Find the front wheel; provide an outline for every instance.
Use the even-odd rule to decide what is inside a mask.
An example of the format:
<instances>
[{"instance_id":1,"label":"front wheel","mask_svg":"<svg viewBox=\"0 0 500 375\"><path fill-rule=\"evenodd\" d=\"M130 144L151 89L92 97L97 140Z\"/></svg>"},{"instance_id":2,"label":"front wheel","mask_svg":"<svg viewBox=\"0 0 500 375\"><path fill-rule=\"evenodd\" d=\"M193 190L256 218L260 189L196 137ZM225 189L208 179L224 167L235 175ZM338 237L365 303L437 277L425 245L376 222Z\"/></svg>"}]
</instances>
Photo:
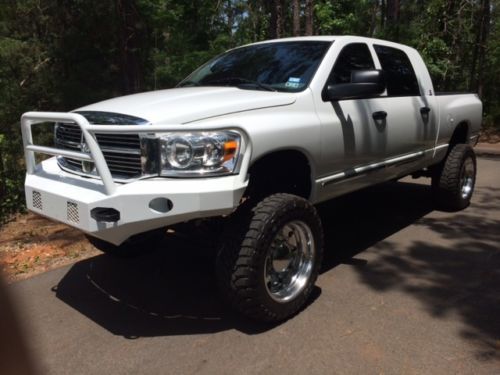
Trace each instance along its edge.
<instances>
[{"instance_id":1,"label":"front wheel","mask_svg":"<svg viewBox=\"0 0 500 375\"><path fill-rule=\"evenodd\" d=\"M274 322L282 321L296 314L305 304L310 296L317 278L323 254L323 233L320 219L314 207L305 199L289 194L276 194L268 197L253 207L243 207L235 213L226 231L217 259L217 275L220 289L224 297L234 309L255 320Z\"/></svg>"},{"instance_id":2,"label":"front wheel","mask_svg":"<svg viewBox=\"0 0 500 375\"><path fill-rule=\"evenodd\" d=\"M432 178L432 185L435 202L439 208L449 211L457 211L466 208L470 203L475 184L476 176L476 159L475 154L471 146L466 144L457 144L452 148L442 166L437 170Z\"/></svg>"}]
</instances>

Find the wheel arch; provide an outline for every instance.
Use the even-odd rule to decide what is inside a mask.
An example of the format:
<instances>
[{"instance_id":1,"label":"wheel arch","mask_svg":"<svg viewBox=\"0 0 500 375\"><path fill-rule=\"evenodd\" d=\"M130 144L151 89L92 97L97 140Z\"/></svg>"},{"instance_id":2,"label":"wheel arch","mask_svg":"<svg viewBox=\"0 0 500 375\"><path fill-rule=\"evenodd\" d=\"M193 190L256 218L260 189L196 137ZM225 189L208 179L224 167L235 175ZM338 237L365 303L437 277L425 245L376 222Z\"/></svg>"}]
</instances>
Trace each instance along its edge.
<instances>
[{"instance_id":1,"label":"wheel arch","mask_svg":"<svg viewBox=\"0 0 500 375\"><path fill-rule=\"evenodd\" d=\"M451 148L455 146L457 144L465 144L470 142L468 142L470 130L470 124L465 120L460 122L459 122L455 128L450 139L449 148L451 151Z\"/></svg>"},{"instance_id":2,"label":"wheel arch","mask_svg":"<svg viewBox=\"0 0 500 375\"><path fill-rule=\"evenodd\" d=\"M273 193L287 193L294 194L309 199L312 193L313 185L313 178L315 170L315 166L311 156L305 150L297 148L290 147L286 148L276 149L261 155L252 162L248 169L249 183L245 195L249 196L256 195L269 195Z\"/></svg>"}]
</instances>

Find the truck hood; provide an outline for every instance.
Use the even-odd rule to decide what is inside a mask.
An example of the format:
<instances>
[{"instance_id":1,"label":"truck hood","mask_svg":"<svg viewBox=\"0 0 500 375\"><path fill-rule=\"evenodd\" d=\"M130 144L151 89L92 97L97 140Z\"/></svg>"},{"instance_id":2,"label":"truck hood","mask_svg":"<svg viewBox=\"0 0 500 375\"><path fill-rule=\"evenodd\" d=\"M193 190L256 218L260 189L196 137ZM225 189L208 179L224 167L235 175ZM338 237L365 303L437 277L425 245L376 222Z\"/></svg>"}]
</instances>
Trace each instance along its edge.
<instances>
[{"instance_id":1,"label":"truck hood","mask_svg":"<svg viewBox=\"0 0 500 375\"><path fill-rule=\"evenodd\" d=\"M289 105L295 102L295 96L289 93L273 92L241 89L233 87L186 87L135 94L108 100L80 108L74 111L92 111L116 113L142 118L153 124L176 124L187 123L213 117L225 115L232 113L271 107Z\"/></svg>"}]
</instances>

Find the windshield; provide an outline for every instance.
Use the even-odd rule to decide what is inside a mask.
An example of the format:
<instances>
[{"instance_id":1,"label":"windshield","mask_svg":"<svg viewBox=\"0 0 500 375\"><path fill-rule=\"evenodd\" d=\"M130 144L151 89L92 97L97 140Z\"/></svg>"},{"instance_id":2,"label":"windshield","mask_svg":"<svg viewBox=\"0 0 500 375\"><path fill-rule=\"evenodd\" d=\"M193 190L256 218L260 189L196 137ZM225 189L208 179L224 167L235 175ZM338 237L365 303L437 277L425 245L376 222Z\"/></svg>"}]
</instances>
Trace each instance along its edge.
<instances>
[{"instance_id":1,"label":"windshield","mask_svg":"<svg viewBox=\"0 0 500 375\"><path fill-rule=\"evenodd\" d=\"M316 41L295 41L293 42L277 42L254 45L238 48L227 52L213 59L199 68L184 80L179 83L178 87L195 86L233 86L245 89L250 89L289 92L296 92L304 90L308 85L328 48L332 42Z\"/></svg>"}]
</instances>

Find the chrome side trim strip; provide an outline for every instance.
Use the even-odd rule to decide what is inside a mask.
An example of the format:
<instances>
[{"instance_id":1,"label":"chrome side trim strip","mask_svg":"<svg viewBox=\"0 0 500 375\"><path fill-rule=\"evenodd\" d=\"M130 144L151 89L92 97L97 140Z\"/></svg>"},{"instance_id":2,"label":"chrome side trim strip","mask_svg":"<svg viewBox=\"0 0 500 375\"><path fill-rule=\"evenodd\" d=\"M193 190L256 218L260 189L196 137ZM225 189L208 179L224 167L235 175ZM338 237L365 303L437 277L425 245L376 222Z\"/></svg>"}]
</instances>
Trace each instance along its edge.
<instances>
[{"instance_id":1,"label":"chrome side trim strip","mask_svg":"<svg viewBox=\"0 0 500 375\"><path fill-rule=\"evenodd\" d=\"M358 167L351 170L346 171L342 172L316 180L316 182L321 184L322 188L334 182L343 178L348 178L379 169L384 168L391 165L416 159L424 156L426 151L432 151L431 150L421 151L405 155L390 159L384 161Z\"/></svg>"},{"instance_id":2,"label":"chrome side trim strip","mask_svg":"<svg viewBox=\"0 0 500 375\"><path fill-rule=\"evenodd\" d=\"M347 173L341 172L330 176L325 177L316 181L317 183L321 183L322 186L326 186L328 184L345 177Z\"/></svg>"},{"instance_id":3,"label":"chrome side trim strip","mask_svg":"<svg viewBox=\"0 0 500 375\"><path fill-rule=\"evenodd\" d=\"M441 149L446 148L450 145L448 144L441 144L443 145L436 146L434 149L434 151L437 151Z\"/></svg>"},{"instance_id":4,"label":"chrome side trim strip","mask_svg":"<svg viewBox=\"0 0 500 375\"><path fill-rule=\"evenodd\" d=\"M414 153L406 155L405 155L391 159L386 162L388 164L393 164L397 163L401 161L406 161L410 159L414 159L419 158L425 155L425 152L427 152L427 150L423 151L421 151Z\"/></svg>"},{"instance_id":5,"label":"chrome side trim strip","mask_svg":"<svg viewBox=\"0 0 500 375\"><path fill-rule=\"evenodd\" d=\"M435 147L434 146L433 153L433 157L435 157L437 152L443 149L448 148L449 144L442 144L440 145L439 145Z\"/></svg>"}]
</instances>

